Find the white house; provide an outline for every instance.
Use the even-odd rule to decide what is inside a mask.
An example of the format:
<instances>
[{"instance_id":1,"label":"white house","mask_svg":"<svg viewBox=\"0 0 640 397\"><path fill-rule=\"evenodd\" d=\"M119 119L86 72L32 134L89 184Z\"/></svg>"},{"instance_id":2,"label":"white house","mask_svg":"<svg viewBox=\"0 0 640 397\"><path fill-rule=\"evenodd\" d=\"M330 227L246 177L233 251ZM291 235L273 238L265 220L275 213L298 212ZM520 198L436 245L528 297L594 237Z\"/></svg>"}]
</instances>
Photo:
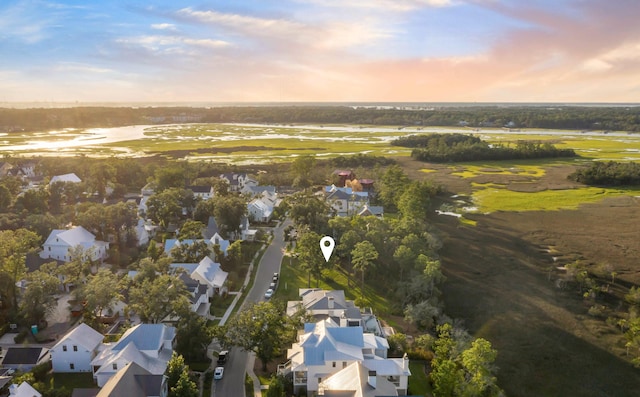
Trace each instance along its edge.
<instances>
[{"instance_id":1,"label":"white house","mask_svg":"<svg viewBox=\"0 0 640 397\"><path fill-rule=\"evenodd\" d=\"M57 175L52 177L49 183L49 185L51 185L57 182L79 183L83 181L74 173L68 173L70 174Z\"/></svg>"},{"instance_id":2,"label":"white house","mask_svg":"<svg viewBox=\"0 0 640 397\"><path fill-rule=\"evenodd\" d=\"M147 397L164 397L168 396L168 392L167 377L163 375L155 375L151 373L144 368L134 362L127 364L105 383L105 384L97 393L96 397L120 397L124 396Z\"/></svg>"},{"instance_id":3,"label":"white house","mask_svg":"<svg viewBox=\"0 0 640 397\"><path fill-rule=\"evenodd\" d=\"M384 336L383 328L371 309L361 309L355 305L354 301L346 300L344 291L340 290L323 290L318 288L304 289L299 290L300 301L288 301L287 306L287 315L291 316L301 309L303 309L309 314L319 320L330 318L341 327L361 327L365 333L372 333L379 336Z\"/></svg>"},{"instance_id":4,"label":"white house","mask_svg":"<svg viewBox=\"0 0 640 397\"><path fill-rule=\"evenodd\" d=\"M249 202L247 206L249 217L258 222L269 222L272 217L274 208L260 198L256 198Z\"/></svg>"},{"instance_id":5,"label":"white house","mask_svg":"<svg viewBox=\"0 0 640 397\"><path fill-rule=\"evenodd\" d=\"M94 235L81 226L77 226L67 230L56 229L52 231L43 246L43 251L39 252L42 259L54 259L66 262L70 262L73 258L71 257L70 250L77 247L82 247L85 256L89 254L89 259L93 261L101 261L107 258L107 252L109 248L109 243L107 242L96 240Z\"/></svg>"},{"instance_id":6,"label":"white house","mask_svg":"<svg viewBox=\"0 0 640 397\"><path fill-rule=\"evenodd\" d=\"M173 268L182 268L189 274L192 279L196 280L202 284L207 286L207 295L210 297L217 293L221 293L229 273L222 270L219 263L215 262L208 257L206 257L197 264L179 263L174 263L170 265Z\"/></svg>"},{"instance_id":7,"label":"white house","mask_svg":"<svg viewBox=\"0 0 640 397\"><path fill-rule=\"evenodd\" d=\"M185 188L192 191L195 198L202 200L207 200L211 199L214 195L214 188L211 186L198 186L194 185L192 186L188 186Z\"/></svg>"},{"instance_id":8,"label":"white house","mask_svg":"<svg viewBox=\"0 0 640 397\"><path fill-rule=\"evenodd\" d=\"M250 177L245 173L226 173L220 175L220 178L227 181L229 185L229 190L233 192L240 192L246 186L257 186L258 182Z\"/></svg>"},{"instance_id":9,"label":"white house","mask_svg":"<svg viewBox=\"0 0 640 397\"><path fill-rule=\"evenodd\" d=\"M309 397L318 393L320 384L332 375L355 363L363 364L369 371L376 371L376 376L384 378L395 384L399 395L406 395L410 373L407 358L392 359L387 357L388 343L386 339L372 334L365 334L361 327L341 327L329 318L315 323L305 324L304 330L287 354L288 362L279 366L278 370L280 374L292 376L294 392L298 392L302 389L306 389Z\"/></svg>"},{"instance_id":10,"label":"white house","mask_svg":"<svg viewBox=\"0 0 640 397\"><path fill-rule=\"evenodd\" d=\"M368 192L356 192L347 187L337 187L333 185L325 187L325 199L329 204L334 212L339 216L350 216L359 213L365 206L369 204L369 196Z\"/></svg>"},{"instance_id":11,"label":"white house","mask_svg":"<svg viewBox=\"0 0 640 397\"><path fill-rule=\"evenodd\" d=\"M58 343L57 343L50 349L53 372L59 373L78 372L92 372L91 362L98 353L98 348L103 340L104 336L86 324L82 323L66 334Z\"/></svg>"},{"instance_id":12,"label":"white house","mask_svg":"<svg viewBox=\"0 0 640 397\"><path fill-rule=\"evenodd\" d=\"M390 397L399 395L396 385L384 377L378 375L376 371L372 371L359 362L354 362L343 369L328 377L319 384L318 396L332 397L356 396L361 397Z\"/></svg>"},{"instance_id":13,"label":"white house","mask_svg":"<svg viewBox=\"0 0 640 397\"><path fill-rule=\"evenodd\" d=\"M160 324L139 324L127 330L117 342L110 344L102 344L99 353L92 361L93 376L99 387L103 387L111 377L128 364L134 362L150 373L156 375L164 374L168 362L172 355L175 336L175 328Z\"/></svg>"},{"instance_id":14,"label":"white house","mask_svg":"<svg viewBox=\"0 0 640 397\"><path fill-rule=\"evenodd\" d=\"M40 393L29 384L25 381L18 385L12 384L9 388L9 397L42 397L42 394Z\"/></svg>"}]
</instances>

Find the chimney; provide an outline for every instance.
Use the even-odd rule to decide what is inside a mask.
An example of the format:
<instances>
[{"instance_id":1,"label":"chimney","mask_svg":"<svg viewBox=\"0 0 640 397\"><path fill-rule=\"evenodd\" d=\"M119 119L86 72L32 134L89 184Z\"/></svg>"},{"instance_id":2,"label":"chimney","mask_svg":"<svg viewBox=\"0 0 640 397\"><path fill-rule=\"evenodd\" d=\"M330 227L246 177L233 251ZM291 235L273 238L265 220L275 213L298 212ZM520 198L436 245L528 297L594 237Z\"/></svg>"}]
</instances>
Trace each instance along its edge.
<instances>
[{"instance_id":1,"label":"chimney","mask_svg":"<svg viewBox=\"0 0 640 397\"><path fill-rule=\"evenodd\" d=\"M334 309L334 297L329 296L328 299L328 309Z\"/></svg>"},{"instance_id":2,"label":"chimney","mask_svg":"<svg viewBox=\"0 0 640 397\"><path fill-rule=\"evenodd\" d=\"M407 353L404 353L403 358L403 370L408 370L409 365L409 361Z\"/></svg>"},{"instance_id":3,"label":"chimney","mask_svg":"<svg viewBox=\"0 0 640 397\"><path fill-rule=\"evenodd\" d=\"M376 375L377 375L376 371L368 371L368 383L371 387L375 389L376 387Z\"/></svg>"}]
</instances>

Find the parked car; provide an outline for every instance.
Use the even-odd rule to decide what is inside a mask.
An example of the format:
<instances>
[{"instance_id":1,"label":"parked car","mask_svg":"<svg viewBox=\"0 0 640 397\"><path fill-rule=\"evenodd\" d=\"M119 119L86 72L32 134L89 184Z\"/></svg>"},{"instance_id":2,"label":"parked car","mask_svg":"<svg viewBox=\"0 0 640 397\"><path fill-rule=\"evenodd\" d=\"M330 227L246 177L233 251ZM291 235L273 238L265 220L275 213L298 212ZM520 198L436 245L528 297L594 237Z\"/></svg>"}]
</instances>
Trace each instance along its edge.
<instances>
[{"instance_id":1,"label":"parked car","mask_svg":"<svg viewBox=\"0 0 640 397\"><path fill-rule=\"evenodd\" d=\"M275 290L276 288L276 283L274 282L272 282L269 287L269 289Z\"/></svg>"},{"instance_id":2,"label":"parked car","mask_svg":"<svg viewBox=\"0 0 640 397\"><path fill-rule=\"evenodd\" d=\"M264 296L266 299L270 299L273 296L274 290L270 288L271 289L269 289L265 292Z\"/></svg>"},{"instance_id":3,"label":"parked car","mask_svg":"<svg viewBox=\"0 0 640 397\"><path fill-rule=\"evenodd\" d=\"M226 351L222 351L219 353L217 362L218 366L224 366L225 362L226 364L227 356L229 352L225 350Z\"/></svg>"},{"instance_id":4,"label":"parked car","mask_svg":"<svg viewBox=\"0 0 640 397\"><path fill-rule=\"evenodd\" d=\"M223 378L224 370L224 368L219 366L220 367L216 367L214 371L214 378L215 380L219 380Z\"/></svg>"}]
</instances>

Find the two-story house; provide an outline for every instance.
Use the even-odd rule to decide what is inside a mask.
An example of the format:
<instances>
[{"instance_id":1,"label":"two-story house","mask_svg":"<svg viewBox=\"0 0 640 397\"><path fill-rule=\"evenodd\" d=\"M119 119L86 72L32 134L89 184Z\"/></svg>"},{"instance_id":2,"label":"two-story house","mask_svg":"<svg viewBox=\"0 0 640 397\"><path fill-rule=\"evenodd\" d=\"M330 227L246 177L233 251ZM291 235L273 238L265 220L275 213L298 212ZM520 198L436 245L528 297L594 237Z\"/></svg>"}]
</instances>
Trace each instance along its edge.
<instances>
[{"instance_id":1,"label":"two-story house","mask_svg":"<svg viewBox=\"0 0 640 397\"><path fill-rule=\"evenodd\" d=\"M101 261L107 258L109 243L107 242L96 240L95 235L85 229L81 226L77 226L67 230L56 229L52 231L43 245L43 251L40 252L40 258L45 259L55 259L65 262L69 262L73 260L71 250L78 247L81 248L86 259L93 261Z\"/></svg>"},{"instance_id":2,"label":"two-story house","mask_svg":"<svg viewBox=\"0 0 640 397\"><path fill-rule=\"evenodd\" d=\"M168 391L167 376L160 374L153 374L135 362L132 362L127 364L108 380L99 392L97 392L96 397L120 397L124 396L147 397L168 397Z\"/></svg>"},{"instance_id":3,"label":"two-story house","mask_svg":"<svg viewBox=\"0 0 640 397\"><path fill-rule=\"evenodd\" d=\"M324 290L316 288L307 289L303 288L299 290L300 301L288 301L287 306L287 315L291 316L299 310L304 309L306 313L312 315L318 320L330 318L337 324L342 327L347 327L356 326L362 328L364 332L383 336L383 330L376 316L369 310L363 310L356 306L354 302L346 299L344 291L340 290Z\"/></svg>"},{"instance_id":4,"label":"two-story house","mask_svg":"<svg viewBox=\"0 0 640 397\"><path fill-rule=\"evenodd\" d=\"M280 366L278 370L280 374L291 376L296 393L303 389L307 389L307 395L311 396L319 392L319 385L326 379L354 363L360 363L370 371L376 371L376 376L385 379L394 384L399 395L406 395L410 373L407 358L387 358L387 353L389 346L386 339L369 333L364 333L361 327L341 327L328 317L326 320L305 324L303 332L287 353L288 362Z\"/></svg>"},{"instance_id":5,"label":"two-story house","mask_svg":"<svg viewBox=\"0 0 640 397\"><path fill-rule=\"evenodd\" d=\"M98 349L104 338L102 334L85 324L81 323L62 338L50 349L53 372L57 373L82 372L92 372L91 362L98 353Z\"/></svg>"},{"instance_id":6,"label":"two-story house","mask_svg":"<svg viewBox=\"0 0 640 397\"><path fill-rule=\"evenodd\" d=\"M153 375L163 375L172 354L176 328L160 324L139 324L127 330L117 342L108 344L102 344L99 353L92 361L93 376L99 387L103 387L109 379L128 364L134 362Z\"/></svg>"}]
</instances>

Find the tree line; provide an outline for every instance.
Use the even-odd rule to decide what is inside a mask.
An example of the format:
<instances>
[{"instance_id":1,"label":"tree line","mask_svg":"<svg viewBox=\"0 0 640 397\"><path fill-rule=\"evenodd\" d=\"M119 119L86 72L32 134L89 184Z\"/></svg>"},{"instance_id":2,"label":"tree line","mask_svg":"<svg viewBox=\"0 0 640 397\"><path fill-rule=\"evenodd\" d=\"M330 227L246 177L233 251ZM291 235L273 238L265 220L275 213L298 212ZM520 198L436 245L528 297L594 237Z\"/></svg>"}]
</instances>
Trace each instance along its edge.
<instances>
[{"instance_id":1,"label":"tree line","mask_svg":"<svg viewBox=\"0 0 640 397\"><path fill-rule=\"evenodd\" d=\"M600 161L591 163L588 167L579 169L567 177L574 181L590 185L611 186L640 185L640 164L631 162L617 162L611 161L605 162Z\"/></svg>"},{"instance_id":2,"label":"tree line","mask_svg":"<svg viewBox=\"0 0 640 397\"><path fill-rule=\"evenodd\" d=\"M337 123L412 126L464 126L476 128L492 127L566 129L581 130L603 130L640 131L640 106L607 107L585 106L502 106L490 105L468 106L444 106L425 108L401 108L393 107L300 105L302 106L240 106L203 108L181 107L91 107L22 109L0 108L0 129L7 131L35 131L62 128L114 127L136 124L157 124L183 122L241 123Z\"/></svg>"},{"instance_id":3,"label":"tree line","mask_svg":"<svg viewBox=\"0 0 640 397\"><path fill-rule=\"evenodd\" d=\"M571 149L560 149L548 142L526 141L518 141L512 146L508 144L490 144L475 136L459 134L432 134L428 135L415 135L399 138L391 142L392 145L413 148L412 157L418 161L441 163L448 162L510 160L568 157L575 157L576 153Z\"/></svg>"}]
</instances>

